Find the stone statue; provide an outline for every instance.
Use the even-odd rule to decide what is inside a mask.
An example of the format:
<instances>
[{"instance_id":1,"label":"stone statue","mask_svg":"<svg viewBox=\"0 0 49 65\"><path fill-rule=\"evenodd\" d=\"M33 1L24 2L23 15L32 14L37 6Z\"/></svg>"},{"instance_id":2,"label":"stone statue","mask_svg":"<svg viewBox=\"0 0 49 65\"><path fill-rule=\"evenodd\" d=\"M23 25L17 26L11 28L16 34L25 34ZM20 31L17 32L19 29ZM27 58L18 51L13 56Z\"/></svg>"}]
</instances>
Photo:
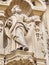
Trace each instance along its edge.
<instances>
[{"instance_id":1,"label":"stone statue","mask_svg":"<svg viewBox=\"0 0 49 65\"><path fill-rule=\"evenodd\" d=\"M16 5L12 8L12 16L11 17L9 17L9 19L8 19L5 27L6 34L8 38L11 39L12 38L15 41L15 43L18 43L19 45L21 45L21 49L22 49L22 46L24 50L27 51L29 48L28 49L27 43L25 38L25 35L26 33L29 33L29 35L27 34L27 37L29 37L31 35L31 32L30 31L28 31L27 27L26 26L27 24L25 24L30 22L36 21L37 22L37 20L40 21L39 16L31 16L31 17L29 17L24 14L23 15L21 10L20 7L18 5ZM32 30L32 27L31 30ZM32 25L32 26L34 26ZM30 33L29 32L30 32Z\"/></svg>"},{"instance_id":2,"label":"stone statue","mask_svg":"<svg viewBox=\"0 0 49 65\"><path fill-rule=\"evenodd\" d=\"M45 23L47 22L41 20L42 18L43 13L45 12L46 8L44 4L41 0L11 0L7 3L1 3L0 6L1 4L0 9L1 9L0 14L0 65L24 65L22 64L27 65L46 65L46 62L47 56L45 56L45 55L47 51L46 45L47 41L47 36L45 31L48 31L44 29L46 28L47 30L47 27L45 27ZM7 19L6 21L4 20Z\"/></svg>"},{"instance_id":3,"label":"stone statue","mask_svg":"<svg viewBox=\"0 0 49 65\"><path fill-rule=\"evenodd\" d=\"M25 18L28 16L21 14L21 10L16 4L16 8L15 7L15 5L12 10L13 14L7 21L8 21L6 24L5 28L6 34L9 39L14 38L12 39L16 42L14 43L17 43L23 46L24 50L28 50L28 48L27 44L25 40L24 33L25 35L24 31L27 32L27 30L23 22L23 19L25 22ZM11 27L11 22L10 22L12 19L12 25ZM12 36L11 38L11 34L13 34ZM16 10L16 11L15 13L15 8ZM14 31L15 28L15 33ZM9 20L10 20L10 21L9 22Z\"/></svg>"},{"instance_id":4,"label":"stone statue","mask_svg":"<svg viewBox=\"0 0 49 65\"><path fill-rule=\"evenodd\" d=\"M11 52L12 44L12 35L10 31L10 29L12 25L12 20L8 19L5 23L5 34L4 34L6 38L3 38L6 40L4 44L6 44L5 49L5 54L9 54Z\"/></svg>"},{"instance_id":5,"label":"stone statue","mask_svg":"<svg viewBox=\"0 0 49 65\"><path fill-rule=\"evenodd\" d=\"M26 42L26 40L25 40L25 33L27 33L26 37L27 36L30 37L30 36L32 34L31 31L28 31L28 30L26 26L27 25L27 23L30 23L34 21L37 22L37 21L40 22L40 17L39 16L31 16L31 17L26 16L25 14L22 13L22 11L18 5L16 5L12 8L12 13L13 13L12 19L14 16L16 21L15 21L15 24L13 23L12 27L11 28L10 30L12 32L13 29L16 28L16 35L14 36L14 40L20 44L24 47L25 47L24 50L27 49L29 47L27 46L28 42ZM33 27L32 28L30 28L32 31ZM28 33L30 34L28 35ZM33 26L33 25L32 25ZM30 32L30 33L29 32ZM22 39L22 40L21 40ZM20 43L21 42L21 43Z\"/></svg>"}]
</instances>

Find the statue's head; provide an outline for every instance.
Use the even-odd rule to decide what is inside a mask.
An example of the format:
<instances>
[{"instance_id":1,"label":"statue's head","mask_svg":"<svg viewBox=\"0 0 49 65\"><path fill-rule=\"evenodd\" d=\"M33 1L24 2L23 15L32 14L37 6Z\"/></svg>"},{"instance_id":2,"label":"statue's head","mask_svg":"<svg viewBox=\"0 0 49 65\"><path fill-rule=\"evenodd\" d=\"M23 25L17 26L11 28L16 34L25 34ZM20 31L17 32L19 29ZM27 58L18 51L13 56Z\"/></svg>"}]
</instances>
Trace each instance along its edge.
<instances>
[{"instance_id":1,"label":"statue's head","mask_svg":"<svg viewBox=\"0 0 49 65\"><path fill-rule=\"evenodd\" d=\"M18 6L20 5L15 5L14 7L13 5L12 11L11 9L12 13L16 13L14 12L18 13L21 13L22 11L20 7Z\"/></svg>"},{"instance_id":2,"label":"statue's head","mask_svg":"<svg viewBox=\"0 0 49 65\"><path fill-rule=\"evenodd\" d=\"M5 27L7 27L11 28L12 24L12 20L9 18L5 23Z\"/></svg>"},{"instance_id":3,"label":"statue's head","mask_svg":"<svg viewBox=\"0 0 49 65\"><path fill-rule=\"evenodd\" d=\"M3 29L3 21L0 21L0 33Z\"/></svg>"}]
</instances>

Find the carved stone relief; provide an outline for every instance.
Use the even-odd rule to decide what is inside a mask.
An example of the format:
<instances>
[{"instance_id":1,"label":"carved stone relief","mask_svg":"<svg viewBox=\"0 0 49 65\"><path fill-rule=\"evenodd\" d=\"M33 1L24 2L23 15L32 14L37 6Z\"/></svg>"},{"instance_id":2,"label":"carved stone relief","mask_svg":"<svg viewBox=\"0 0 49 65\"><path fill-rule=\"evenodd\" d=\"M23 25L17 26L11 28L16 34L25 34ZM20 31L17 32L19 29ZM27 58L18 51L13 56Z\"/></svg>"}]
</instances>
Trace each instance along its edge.
<instances>
[{"instance_id":1,"label":"carved stone relief","mask_svg":"<svg viewBox=\"0 0 49 65\"><path fill-rule=\"evenodd\" d=\"M44 48L42 47L44 47L43 43L44 45L43 38L43 33L40 28L40 24L42 20L41 21L42 16L46 9L46 7L44 3L40 0L35 1L33 0L34 1L28 0L14 0L14 2L13 0L9 6L9 8L7 8L5 12L6 12L5 18L6 16L7 18L5 22L4 21L4 26L3 28L3 23L0 22L1 23L0 26L0 40L2 36L2 39L5 41L3 42L1 41L2 44L6 44L5 45L0 45L0 48L3 46L3 52L4 50L3 54L5 55L4 59L4 63L6 63L7 60L7 65L12 65L10 64L14 65L17 64L17 65L21 64L20 65L24 64L24 65L28 64L26 65L36 65L34 63L36 60L36 58L34 62L34 59L31 59L35 56L29 55L27 55L28 53L26 55L25 54L26 52L30 52L29 53L31 52L35 53L36 56L35 57L40 58L44 58L45 52ZM15 53L16 53L17 50L21 50L18 52L20 52L16 57L17 58L12 59L12 61L10 56L15 57ZM7 59L8 61L7 57L8 55L10 58L8 63ZM24 53L25 51L24 55L21 53L23 51ZM18 59L18 55L20 56ZM17 61L15 60L16 59L17 59ZM18 60L19 59L19 62Z\"/></svg>"}]
</instances>

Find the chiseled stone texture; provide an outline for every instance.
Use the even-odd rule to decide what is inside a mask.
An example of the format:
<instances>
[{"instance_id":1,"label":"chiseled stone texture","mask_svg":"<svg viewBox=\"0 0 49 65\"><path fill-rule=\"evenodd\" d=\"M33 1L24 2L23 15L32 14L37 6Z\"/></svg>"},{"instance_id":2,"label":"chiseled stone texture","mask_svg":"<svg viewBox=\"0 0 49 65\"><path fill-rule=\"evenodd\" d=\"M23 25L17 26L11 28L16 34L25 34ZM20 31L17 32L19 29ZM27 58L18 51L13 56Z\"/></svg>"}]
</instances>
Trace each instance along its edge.
<instances>
[{"instance_id":1,"label":"chiseled stone texture","mask_svg":"<svg viewBox=\"0 0 49 65\"><path fill-rule=\"evenodd\" d=\"M47 43L47 35L46 31L47 29L45 25L46 25L44 20L42 20L42 17L46 10L46 5L41 1L43 0L8 0L4 2L2 1L0 1L0 11L1 9L0 14L0 55L1 53L0 58L0 65L46 65L46 58L45 60L47 51L47 45L46 47Z\"/></svg>"}]
</instances>

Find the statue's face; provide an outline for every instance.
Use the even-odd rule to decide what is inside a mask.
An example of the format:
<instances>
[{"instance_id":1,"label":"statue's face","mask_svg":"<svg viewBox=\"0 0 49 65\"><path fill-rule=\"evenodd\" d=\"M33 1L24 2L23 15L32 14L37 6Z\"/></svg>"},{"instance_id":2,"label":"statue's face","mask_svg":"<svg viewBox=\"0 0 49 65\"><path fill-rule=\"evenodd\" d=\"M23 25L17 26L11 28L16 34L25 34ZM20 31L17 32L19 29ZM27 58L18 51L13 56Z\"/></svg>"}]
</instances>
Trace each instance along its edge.
<instances>
[{"instance_id":1,"label":"statue's face","mask_svg":"<svg viewBox=\"0 0 49 65\"><path fill-rule=\"evenodd\" d=\"M2 32L3 28L3 23L4 22L0 21L0 32Z\"/></svg>"},{"instance_id":2,"label":"statue's face","mask_svg":"<svg viewBox=\"0 0 49 65\"><path fill-rule=\"evenodd\" d=\"M22 11L18 5L15 5L12 9L12 13L16 12L17 13L21 13Z\"/></svg>"},{"instance_id":3,"label":"statue's face","mask_svg":"<svg viewBox=\"0 0 49 65\"><path fill-rule=\"evenodd\" d=\"M8 24L6 25L10 28L12 25L12 20L10 19L8 19L6 24Z\"/></svg>"},{"instance_id":4,"label":"statue's face","mask_svg":"<svg viewBox=\"0 0 49 65\"><path fill-rule=\"evenodd\" d=\"M15 10L17 13L21 13L21 9L18 7L19 8L15 8Z\"/></svg>"}]
</instances>

